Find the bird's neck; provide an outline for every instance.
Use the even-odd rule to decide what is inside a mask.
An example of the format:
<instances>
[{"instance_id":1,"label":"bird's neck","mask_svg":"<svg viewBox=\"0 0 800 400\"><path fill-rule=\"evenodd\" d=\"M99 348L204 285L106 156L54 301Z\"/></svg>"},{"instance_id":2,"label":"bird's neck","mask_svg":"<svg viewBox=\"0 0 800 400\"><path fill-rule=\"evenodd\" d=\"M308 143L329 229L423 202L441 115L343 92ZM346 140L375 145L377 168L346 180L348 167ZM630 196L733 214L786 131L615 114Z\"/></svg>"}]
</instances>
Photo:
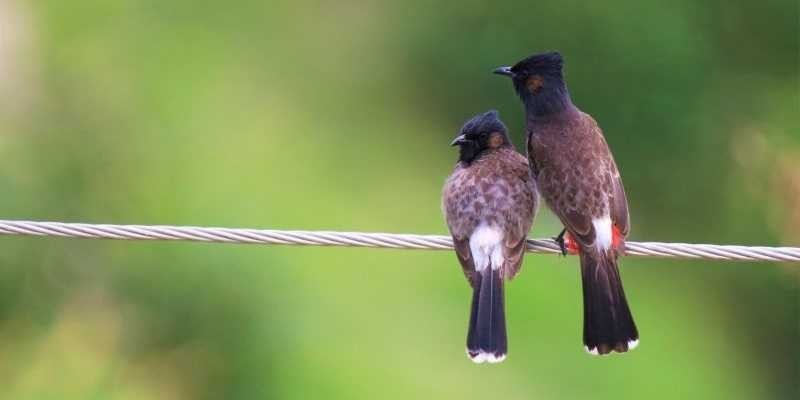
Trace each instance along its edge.
<instances>
[{"instance_id":1,"label":"bird's neck","mask_svg":"<svg viewBox=\"0 0 800 400\"><path fill-rule=\"evenodd\" d=\"M497 153L505 149L513 149L513 145L509 142L506 142L497 147L493 148L483 148L478 150L473 153L465 153L462 149L459 160L461 162L466 166L472 165L476 162L493 156Z\"/></svg>"},{"instance_id":2,"label":"bird's neck","mask_svg":"<svg viewBox=\"0 0 800 400\"><path fill-rule=\"evenodd\" d=\"M577 109L573 104L566 85L561 81L559 84L549 87L534 95L530 94L523 98L527 115L529 119L547 119L556 116L577 111Z\"/></svg>"}]
</instances>

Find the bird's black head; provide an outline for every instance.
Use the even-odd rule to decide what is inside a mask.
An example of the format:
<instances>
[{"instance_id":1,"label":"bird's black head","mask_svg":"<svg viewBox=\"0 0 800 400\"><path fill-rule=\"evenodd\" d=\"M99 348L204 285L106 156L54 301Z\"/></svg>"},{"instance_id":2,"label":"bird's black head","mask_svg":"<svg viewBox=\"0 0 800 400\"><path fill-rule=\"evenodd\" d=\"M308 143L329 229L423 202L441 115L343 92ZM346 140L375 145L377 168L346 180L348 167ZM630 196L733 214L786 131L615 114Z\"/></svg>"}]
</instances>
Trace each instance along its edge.
<instances>
[{"instance_id":1,"label":"bird's black head","mask_svg":"<svg viewBox=\"0 0 800 400\"><path fill-rule=\"evenodd\" d=\"M465 123L461 129L458 136L451 142L452 147L458 145L460 151L459 160L464 162L469 163L488 150L510 145L506 127L498 117L498 112L495 110L491 110L485 113L477 115Z\"/></svg>"},{"instance_id":2,"label":"bird's black head","mask_svg":"<svg viewBox=\"0 0 800 400\"><path fill-rule=\"evenodd\" d=\"M494 73L511 77L517 93L525 105L528 112L537 116L545 115L559 112L573 106L564 80L563 69L564 60L558 52L549 52L534 55L527 58L510 67L502 67L495 69Z\"/></svg>"}]
</instances>

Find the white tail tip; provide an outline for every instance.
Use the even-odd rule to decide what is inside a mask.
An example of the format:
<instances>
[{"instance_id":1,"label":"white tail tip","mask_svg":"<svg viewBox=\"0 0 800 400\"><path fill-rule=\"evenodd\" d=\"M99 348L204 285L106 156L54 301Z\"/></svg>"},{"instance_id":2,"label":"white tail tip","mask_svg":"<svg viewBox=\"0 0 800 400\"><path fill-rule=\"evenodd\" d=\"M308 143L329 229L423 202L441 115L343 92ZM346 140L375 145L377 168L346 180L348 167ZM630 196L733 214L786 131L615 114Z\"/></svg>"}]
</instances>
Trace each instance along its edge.
<instances>
[{"instance_id":1,"label":"white tail tip","mask_svg":"<svg viewBox=\"0 0 800 400\"><path fill-rule=\"evenodd\" d=\"M639 343L639 339L635 339L633 340L629 340L627 343L627 351L630 351L638 347ZM599 352L597 347L593 347L591 348L587 346L583 346L585 350L588 354L596 356L602 355ZM611 354L610 352L606 354Z\"/></svg>"},{"instance_id":2,"label":"white tail tip","mask_svg":"<svg viewBox=\"0 0 800 400\"><path fill-rule=\"evenodd\" d=\"M506 358L506 354L498 354L487 352L480 350L476 352L467 349L467 354L472 361L479 364L482 363L487 362L491 364L503 362Z\"/></svg>"}]
</instances>

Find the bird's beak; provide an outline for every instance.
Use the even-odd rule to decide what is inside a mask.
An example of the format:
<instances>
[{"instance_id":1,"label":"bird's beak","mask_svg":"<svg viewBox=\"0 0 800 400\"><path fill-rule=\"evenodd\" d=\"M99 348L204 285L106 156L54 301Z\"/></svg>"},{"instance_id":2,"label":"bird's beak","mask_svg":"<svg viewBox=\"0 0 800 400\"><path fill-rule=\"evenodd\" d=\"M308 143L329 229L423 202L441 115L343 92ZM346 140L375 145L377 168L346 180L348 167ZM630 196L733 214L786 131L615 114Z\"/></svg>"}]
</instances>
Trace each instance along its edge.
<instances>
[{"instance_id":1,"label":"bird's beak","mask_svg":"<svg viewBox=\"0 0 800 400\"><path fill-rule=\"evenodd\" d=\"M460 135L453 140L450 145L453 146L460 145L465 143L469 140L466 139L466 135Z\"/></svg>"},{"instance_id":2,"label":"bird's beak","mask_svg":"<svg viewBox=\"0 0 800 400\"><path fill-rule=\"evenodd\" d=\"M508 76L513 76L513 73L510 66L502 66L493 70L493 73L496 74Z\"/></svg>"}]
</instances>

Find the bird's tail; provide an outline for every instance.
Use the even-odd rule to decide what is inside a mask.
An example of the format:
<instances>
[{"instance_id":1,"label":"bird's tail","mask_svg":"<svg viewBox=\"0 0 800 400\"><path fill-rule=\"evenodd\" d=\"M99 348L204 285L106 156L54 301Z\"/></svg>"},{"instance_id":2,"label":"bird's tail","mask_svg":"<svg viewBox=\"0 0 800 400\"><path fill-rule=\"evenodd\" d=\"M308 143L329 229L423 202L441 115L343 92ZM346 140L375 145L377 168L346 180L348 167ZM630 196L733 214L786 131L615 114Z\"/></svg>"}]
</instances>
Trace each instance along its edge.
<instances>
[{"instance_id":1,"label":"bird's tail","mask_svg":"<svg viewBox=\"0 0 800 400\"><path fill-rule=\"evenodd\" d=\"M501 362L505 359L507 352L507 340L504 307L504 283L499 269L493 269L488 265L484 270L480 272L474 286L467 340L467 354L474 362L479 363L486 361L493 363Z\"/></svg>"},{"instance_id":2,"label":"bird's tail","mask_svg":"<svg viewBox=\"0 0 800 400\"><path fill-rule=\"evenodd\" d=\"M625 296L617 265L617 254L612 250L604 251L582 251L580 255L582 278L584 310L584 342L586 351L595 355L604 355L614 351L622 353L635 348L638 344L638 332Z\"/></svg>"}]
</instances>

